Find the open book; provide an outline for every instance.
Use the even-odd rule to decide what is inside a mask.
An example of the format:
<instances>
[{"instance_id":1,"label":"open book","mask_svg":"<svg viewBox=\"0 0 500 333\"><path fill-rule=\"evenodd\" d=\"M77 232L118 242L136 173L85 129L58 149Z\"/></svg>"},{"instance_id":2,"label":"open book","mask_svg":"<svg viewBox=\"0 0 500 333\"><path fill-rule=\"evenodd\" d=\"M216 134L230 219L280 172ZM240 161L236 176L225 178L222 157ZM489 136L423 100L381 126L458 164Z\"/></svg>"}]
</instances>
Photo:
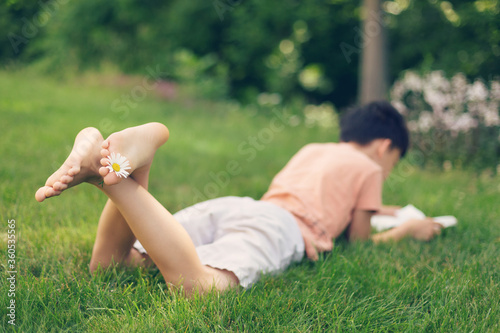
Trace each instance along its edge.
<instances>
[{"instance_id":1,"label":"open book","mask_svg":"<svg viewBox=\"0 0 500 333\"><path fill-rule=\"evenodd\" d=\"M371 226L378 231L382 231L388 229L398 226L411 219L422 219L426 218L425 214L414 206L410 204L396 211L395 216L380 215L376 215L372 216L371 221ZM433 218L435 222L441 224L445 228L453 226L457 224L457 219L453 216L442 216L438 217Z\"/></svg>"}]
</instances>

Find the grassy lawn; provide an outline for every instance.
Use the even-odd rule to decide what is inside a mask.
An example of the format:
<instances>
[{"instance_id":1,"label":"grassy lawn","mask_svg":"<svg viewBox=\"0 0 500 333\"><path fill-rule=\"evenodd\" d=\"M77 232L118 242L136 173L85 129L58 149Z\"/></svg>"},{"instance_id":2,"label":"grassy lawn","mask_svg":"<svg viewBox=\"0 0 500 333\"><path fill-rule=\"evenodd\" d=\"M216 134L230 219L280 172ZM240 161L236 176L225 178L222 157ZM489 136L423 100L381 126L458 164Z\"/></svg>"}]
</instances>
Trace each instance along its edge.
<instances>
[{"instance_id":1,"label":"grassy lawn","mask_svg":"<svg viewBox=\"0 0 500 333\"><path fill-rule=\"evenodd\" d=\"M292 116L294 110L243 108L232 102L207 102L185 97L170 101L163 100L152 91L141 89L141 79L120 80L102 75L58 81L23 72L0 72L0 130L1 256L2 282L0 286L1 332L13 329L8 323L9 292L7 254L8 221L15 219L16 253L15 324L19 332L80 332L249 331L306 332L313 331L498 332L500 312L500 178L457 171L442 173L419 170L406 162L397 168L384 193L385 203L404 205L411 202L431 216L454 214L459 220L459 226L444 231L442 236L428 243L409 240L396 244L375 245L371 243L348 244L340 239L332 252L322 256L318 262L302 261L278 277L267 276L250 289L192 299L187 299L169 290L157 270L111 270L95 276L89 274L88 267L98 219L106 198L89 185L79 186L41 204L34 200L34 192L68 155L75 133L85 126L99 127L105 136L117 130L150 121L163 122L170 128L170 141L158 151L152 170L150 191L169 209L174 211L200 200L229 195L260 197L275 174L300 147L309 142L336 141L337 129L305 126L300 116ZM238 172L228 175L228 162L238 165Z\"/></svg>"}]
</instances>

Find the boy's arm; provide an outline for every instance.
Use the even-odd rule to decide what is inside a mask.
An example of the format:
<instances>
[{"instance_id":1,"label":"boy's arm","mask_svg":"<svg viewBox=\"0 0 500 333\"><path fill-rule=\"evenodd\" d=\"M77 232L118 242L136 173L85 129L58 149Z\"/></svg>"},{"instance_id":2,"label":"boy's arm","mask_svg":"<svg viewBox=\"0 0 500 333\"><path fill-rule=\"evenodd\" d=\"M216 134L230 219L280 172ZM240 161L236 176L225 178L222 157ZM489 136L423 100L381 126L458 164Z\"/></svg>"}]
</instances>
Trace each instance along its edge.
<instances>
[{"instance_id":1,"label":"boy's arm","mask_svg":"<svg viewBox=\"0 0 500 333\"><path fill-rule=\"evenodd\" d=\"M424 219L413 219L406 222L396 227L383 232L378 233L371 236L371 239L376 243L391 241L397 241L409 236L417 240L428 241L437 235L441 233L442 226L438 223L434 222L432 218L428 218Z\"/></svg>"},{"instance_id":2,"label":"boy's arm","mask_svg":"<svg viewBox=\"0 0 500 333\"><path fill-rule=\"evenodd\" d=\"M408 236L418 240L427 241L440 234L442 227L441 225L435 222L431 218L423 219L414 219L406 222L399 226L383 232L375 234L370 236L371 232L371 227L370 220L374 213L373 211L359 210L355 210L353 214L353 218L348 228L347 233L349 241L360 240L366 240L371 239L376 243L391 241L398 241Z\"/></svg>"},{"instance_id":3,"label":"boy's arm","mask_svg":"<svg viewBox=\"0 0 500 333\"><path fill-rule=\"evenodd\" d=\"M371 218L376 211L360 210L354 210L353 217L351 222L347 230L347 234L349 241L362 240L367 240L370 238L371 230L371 226L370 222Z\"/></svg>"}]
</instances>

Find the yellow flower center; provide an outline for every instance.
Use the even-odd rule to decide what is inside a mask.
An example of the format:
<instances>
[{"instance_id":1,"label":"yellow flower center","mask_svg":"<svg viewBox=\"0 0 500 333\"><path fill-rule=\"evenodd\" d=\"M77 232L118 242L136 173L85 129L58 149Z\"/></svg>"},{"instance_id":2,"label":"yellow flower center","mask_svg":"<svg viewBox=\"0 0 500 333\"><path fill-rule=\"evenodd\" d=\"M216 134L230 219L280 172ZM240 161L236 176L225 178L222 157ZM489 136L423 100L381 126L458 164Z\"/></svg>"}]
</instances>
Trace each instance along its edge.
<instances>
[{"instance_id":1,"label":"yellow flower center","mask_svg":"<svg viewBox=\"0 0 500 333\"><path fill-rule=\"evenodd\" d=\"M121 171L119 170L121 169L119 164L117 163L113 163L112 166L113 170L117 172Z\"/></svg>"}]
</instances>

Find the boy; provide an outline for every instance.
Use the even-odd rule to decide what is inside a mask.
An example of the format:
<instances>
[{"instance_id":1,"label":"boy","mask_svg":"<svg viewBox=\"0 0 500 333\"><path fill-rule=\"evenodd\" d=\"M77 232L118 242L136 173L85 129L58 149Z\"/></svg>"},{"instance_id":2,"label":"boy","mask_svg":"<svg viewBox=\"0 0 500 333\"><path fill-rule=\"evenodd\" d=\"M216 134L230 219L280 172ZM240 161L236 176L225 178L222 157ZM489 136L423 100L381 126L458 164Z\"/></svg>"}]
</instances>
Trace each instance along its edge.
<instances>
[{"instance_id":1,"label":"boy","mask_svg":"<svg viewBox=\"0 0 500 333\"><path fill-rule=\"evenodd\" d=\"M156 264L167 283L183 287L188 293L213 289L222 290L239 285L247 287L257 281L261 272L270 273L284 270L290 263L301 260L305 252L310 259L316 260L319 252L330 251L333 245L332 240L345 230L350 240L366 239L370 237L370 217L381 208L382 183L397 162L406 152L408 145L408 134L403 118L388 102L377 102L351 111L341 121L341 143L311 144L299 151L275 178L268 191L261 200L233 197L220 198L197 204L172 215L147 191L150 167L156 150L168 140L169 132L163 124L151 123L114 133L104 140L96 128L83 129L77 136L73 149L68 158L37 192L35 196L38 201L58 195L67 188L86 182L94 185L108 196L108 200L100 218L90 266L92 273L100 266L108 267L115 261L129 266ZM406 236L427 240L439 233L440 226L429 220L413 220L389 231L371 236L375 242L400 239Z\"/></svg>"}]
</instances>

